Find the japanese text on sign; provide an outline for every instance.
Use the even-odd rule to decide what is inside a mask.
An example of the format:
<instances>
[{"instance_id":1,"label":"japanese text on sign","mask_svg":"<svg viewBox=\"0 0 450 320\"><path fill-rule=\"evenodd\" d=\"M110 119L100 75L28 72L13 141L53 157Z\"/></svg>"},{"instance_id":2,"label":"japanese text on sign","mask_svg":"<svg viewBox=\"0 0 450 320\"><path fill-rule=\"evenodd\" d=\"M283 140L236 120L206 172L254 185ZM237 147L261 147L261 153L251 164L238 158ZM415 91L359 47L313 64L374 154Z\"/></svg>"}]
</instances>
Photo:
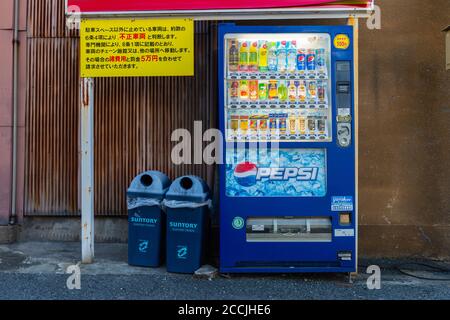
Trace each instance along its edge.
<instances>
[{"instance_id":1,"label":"japanese text on sign","mask_svg":"<svg viewBox=\"0 0 450 320\"><path fill-rule=\"evenodd\" d=\"M192 19L126 20L101 20L83 19L81 26L81 77L127 77L150 76L194 76L194 27Z\"/></svg>"}]
</instances>

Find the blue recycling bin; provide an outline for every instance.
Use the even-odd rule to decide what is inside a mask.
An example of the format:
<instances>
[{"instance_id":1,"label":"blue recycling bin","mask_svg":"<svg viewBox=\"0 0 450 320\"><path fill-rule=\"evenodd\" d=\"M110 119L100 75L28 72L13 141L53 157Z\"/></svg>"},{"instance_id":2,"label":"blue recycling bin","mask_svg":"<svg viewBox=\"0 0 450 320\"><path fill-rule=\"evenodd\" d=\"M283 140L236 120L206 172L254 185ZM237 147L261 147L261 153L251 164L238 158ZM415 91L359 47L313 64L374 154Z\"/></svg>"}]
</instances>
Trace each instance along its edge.
<instances>
[{"instance_id":1,"label":"blue recycling bin","mask_svg":"<svg viewBox=\"0 0 450 320\"><path fill-rule=\"evenodd\" d=\"M161 204L167 191L170 186L171 182L169 178L161 172L154 171L150 171L138 175L132 182L127 192L128 218L128 263L133 266L150 267L159 267L162 263L163 257L165 252L164 247L166 217L161 208Z\"/></svg>"},{"instance_id":2,"label":"blue recycling bin","mask_svg":"<svg viewBox=\"0 0 450 320\"><path fill-rule=\"evenodd\" d=\"M164 204L167 216L167 240L166 251L167 271L173 273L183 273L190 274L194 273L202 266L205 256L205 241L209 233L210 215L210 191L206 183L200 178L193 176L186 176L179 178L173 182L165 197Z\"/></svg>"}]
</instances>

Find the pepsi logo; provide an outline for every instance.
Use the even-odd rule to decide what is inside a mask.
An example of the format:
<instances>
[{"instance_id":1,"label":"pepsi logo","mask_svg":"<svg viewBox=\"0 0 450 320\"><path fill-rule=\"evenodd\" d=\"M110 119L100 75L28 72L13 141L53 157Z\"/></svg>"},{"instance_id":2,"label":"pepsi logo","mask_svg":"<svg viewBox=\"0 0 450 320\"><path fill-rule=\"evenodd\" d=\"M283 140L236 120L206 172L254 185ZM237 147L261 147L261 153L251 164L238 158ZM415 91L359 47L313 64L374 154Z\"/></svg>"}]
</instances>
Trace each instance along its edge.
<instances>
[{"instance_id":1,"label":"pepsi logo","mask_svg":"<svg viewBox=\"0 0 450 320\"><path fill-rule=\"evenodd\" d=\"M258 167L253 163L249 162L245 162L237 165L234 171L234 177L237 183L242 186L245 187L249 187L254 186L257 182Z\"/></svg>"}]
</instances>

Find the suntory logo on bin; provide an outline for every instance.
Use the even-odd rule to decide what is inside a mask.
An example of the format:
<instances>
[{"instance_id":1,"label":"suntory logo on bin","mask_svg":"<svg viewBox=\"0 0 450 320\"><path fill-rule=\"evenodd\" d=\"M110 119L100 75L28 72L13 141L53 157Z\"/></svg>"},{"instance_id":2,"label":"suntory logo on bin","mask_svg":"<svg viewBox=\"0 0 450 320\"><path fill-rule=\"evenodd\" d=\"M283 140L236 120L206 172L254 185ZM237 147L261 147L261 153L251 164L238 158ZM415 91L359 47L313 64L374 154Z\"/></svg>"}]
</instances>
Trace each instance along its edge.
<instances>
[{"instance_id":1,"label":"suntory logo on bin","mask_svg":"<svg viewBox=\"0 0 450 320\"><path fill-rule=\"evenodd\" d=\"M244 162L237 165L234 171L234 178L236 179L237 183L244 187L250 187L255 185L259 181L265 180L274 181L288 181L292 179L299 181L314 181L318 179L319 168L311 167L288 167L284 168L276 167L263 167L259 168L256 164L249 162Z\"/></svg>"}]
</instances>

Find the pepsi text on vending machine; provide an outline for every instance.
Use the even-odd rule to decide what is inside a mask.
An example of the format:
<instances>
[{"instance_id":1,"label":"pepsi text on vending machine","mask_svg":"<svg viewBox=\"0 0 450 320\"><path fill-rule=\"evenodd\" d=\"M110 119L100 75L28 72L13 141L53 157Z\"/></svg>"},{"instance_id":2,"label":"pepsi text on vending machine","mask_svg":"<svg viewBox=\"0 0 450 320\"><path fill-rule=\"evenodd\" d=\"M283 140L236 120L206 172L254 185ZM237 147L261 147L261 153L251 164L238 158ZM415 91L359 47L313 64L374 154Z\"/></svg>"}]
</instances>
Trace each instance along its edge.
<instances>
[{"instance_id":1,"label":"pepsi text on vending machine","mask_svg":"<svg viewBox=\"0 0 450 320\"><path fill-rule=\"evenodd\" d=\"M220 166L220 189L221 271L228 273L278 272L357 272L357 235L355 117L353 88L354 68L353 29L349 26L256 27L221 24L219 30L219 59L220 127L224 135L224 164Z\"/></svg>"}]
</instances>

